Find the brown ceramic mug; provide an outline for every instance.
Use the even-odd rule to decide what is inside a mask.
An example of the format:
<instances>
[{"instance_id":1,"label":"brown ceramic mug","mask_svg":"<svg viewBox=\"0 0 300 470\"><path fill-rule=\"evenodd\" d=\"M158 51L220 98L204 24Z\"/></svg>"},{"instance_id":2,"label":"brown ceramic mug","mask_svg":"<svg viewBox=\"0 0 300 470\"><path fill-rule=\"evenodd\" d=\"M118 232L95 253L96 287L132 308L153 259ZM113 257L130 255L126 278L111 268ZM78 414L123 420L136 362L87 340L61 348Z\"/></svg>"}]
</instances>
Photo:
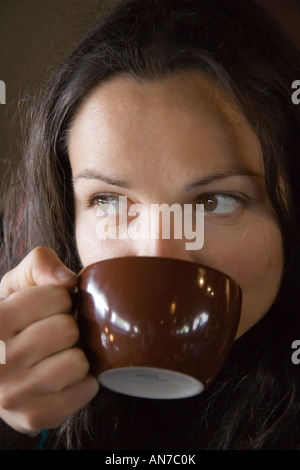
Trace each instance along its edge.
<instances>
[{"instance_id":1,"label":"brown ceramic mug","mask_svg":"<svg viewBox=\"0 0 300 470\"><path fill-rule=\"evenodd\" d=\"M227 275L211 268L187 261L158 257L123 257L105 260L85 267L79 274L77 315L83 347L90 362L92 371L104 387L123 394L146 398L166 399L185 398L202 392L216 376L223 365L233 344L239 322L242 294L239 285Z\"/></svg>"}]
</instances>

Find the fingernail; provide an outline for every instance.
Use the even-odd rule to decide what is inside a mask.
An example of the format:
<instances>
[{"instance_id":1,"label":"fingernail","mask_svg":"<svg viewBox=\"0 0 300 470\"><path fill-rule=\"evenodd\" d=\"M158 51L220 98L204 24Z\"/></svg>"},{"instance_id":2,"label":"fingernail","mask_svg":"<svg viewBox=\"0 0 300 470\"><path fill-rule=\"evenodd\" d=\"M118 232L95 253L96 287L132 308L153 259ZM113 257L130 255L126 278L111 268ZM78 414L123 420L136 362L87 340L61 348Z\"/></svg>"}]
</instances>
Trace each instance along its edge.
<instances>
[{"instance_id":1,"label":"fingernail","mask_svg":"<svg viewBox=\"0 0 300 470\"><path fill-rule=\"evenodd\" d=\"M60 280L63 281L67 281L75 277L76 276L74 272L65 267L59 267L55 272L56 277Z\"/></svg>"}]
</instances>

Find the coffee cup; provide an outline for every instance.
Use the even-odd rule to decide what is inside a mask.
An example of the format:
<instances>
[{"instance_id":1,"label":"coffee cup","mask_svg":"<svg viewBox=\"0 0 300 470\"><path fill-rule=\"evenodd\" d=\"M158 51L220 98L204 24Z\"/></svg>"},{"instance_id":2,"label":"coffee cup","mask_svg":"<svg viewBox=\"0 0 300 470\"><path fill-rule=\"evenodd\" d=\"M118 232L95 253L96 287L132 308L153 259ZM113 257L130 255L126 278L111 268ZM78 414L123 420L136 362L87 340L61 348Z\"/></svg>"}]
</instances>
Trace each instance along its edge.
<instances>
[{"instance_id":1,"label":"coffee cup","mask_svg":"<svg viewBox=\"0 0 300 470\"><path fill-rule=\"evenodd\" d=\"M85 267L79 274L77 301L77 315L82 346L90 362L91 370L96 376L103 387L118 393L142 398L165 399L178 399L198 395L214 380L227 358L234 341L240 317L242 291L238 283L226 274L215 269L189 261L163 257L129 256L104 260Z\"/></svg>"}]
</instances>

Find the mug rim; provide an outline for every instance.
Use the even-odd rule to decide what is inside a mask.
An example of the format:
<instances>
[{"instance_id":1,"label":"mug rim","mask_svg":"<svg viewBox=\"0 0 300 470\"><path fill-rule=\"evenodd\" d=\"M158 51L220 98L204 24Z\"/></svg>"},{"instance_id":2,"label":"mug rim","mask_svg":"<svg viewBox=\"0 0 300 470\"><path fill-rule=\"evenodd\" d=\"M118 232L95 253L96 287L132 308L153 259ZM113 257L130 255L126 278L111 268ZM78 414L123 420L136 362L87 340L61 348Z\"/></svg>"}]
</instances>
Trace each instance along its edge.
<instances>
[{"instance_id":1,"label":"mug rim","mask_svg":"<svg viewBox=\"0 0 300 470\"><path fill-rule=\"evenodd\" d=\"M195 267L204 269L204 270L216 273L218 275L228 279L232 283L236 284L242 295L242 289L238 281L232 277L232 276L225 272L202 263L198 263L190 260L186 260L178 258L168 257L162 256L136 255L128 255L124 256L120 256L107 258L89 264L83 267L78 273L78 277L80 277L89 271L96 268L104 263L106 264L113 263L119 260L134 260L138 258L144 260L155 260L160 261L165 260L180 264L189 264Z\"/></svg>"}]
</instances>

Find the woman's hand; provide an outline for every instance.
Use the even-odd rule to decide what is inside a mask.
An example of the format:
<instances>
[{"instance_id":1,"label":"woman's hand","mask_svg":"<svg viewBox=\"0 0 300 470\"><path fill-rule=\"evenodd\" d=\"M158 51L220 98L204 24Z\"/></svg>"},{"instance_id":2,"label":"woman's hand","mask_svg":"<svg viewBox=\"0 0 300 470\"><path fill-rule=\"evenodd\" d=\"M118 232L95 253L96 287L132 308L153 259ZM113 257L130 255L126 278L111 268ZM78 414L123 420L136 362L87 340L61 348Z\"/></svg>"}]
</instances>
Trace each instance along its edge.
<instances>
[{"instance_id":1,"label":"woman's hand","mask_svg":"<svg viewBox=\"0 0 300 470\"><path fill-rule=\"evenodd\" d=\"M9 425L19 432L30 433L43 429L56 427L68 417L88 403L98 392L98 381L89 373L89 363L83 351L75 346L79 337L79 331L76 322L69 313L72 303L69 291L76 286L77 276L66 268L53 251L47 248L40 247L33 250L19 265L4 276L0 284L0 338L6 344L6 364L0 364L0 417Z\"/></svg>"}]
</instances>

